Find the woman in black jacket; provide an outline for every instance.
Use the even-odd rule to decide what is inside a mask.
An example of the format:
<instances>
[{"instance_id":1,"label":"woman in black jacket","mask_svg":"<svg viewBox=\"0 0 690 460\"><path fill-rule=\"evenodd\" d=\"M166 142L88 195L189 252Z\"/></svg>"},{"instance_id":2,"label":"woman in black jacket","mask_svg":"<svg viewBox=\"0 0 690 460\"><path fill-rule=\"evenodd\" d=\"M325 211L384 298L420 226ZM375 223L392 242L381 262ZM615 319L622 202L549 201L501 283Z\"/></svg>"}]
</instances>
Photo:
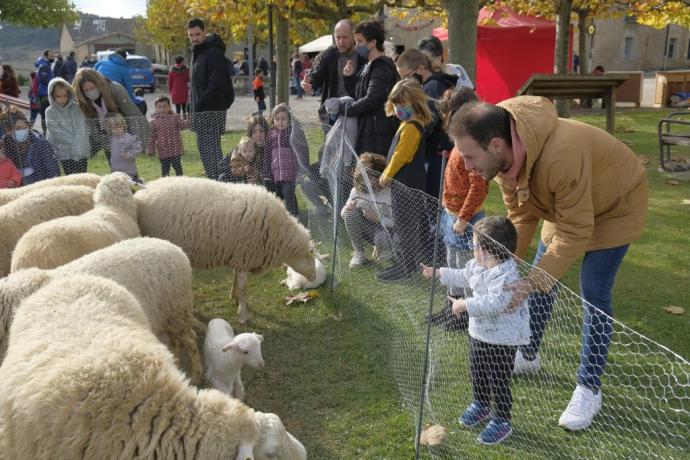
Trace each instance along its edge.
<instances>
[{"instance_id":1,"label":"woman in black jacket","mask_svg":"<svg viewBox=\"0 0 690 460\"><path fill-rule=\"evenodd\" d=\"M358 155L367 152L377 153L386 156L398 126L397 118L387 116L384 109L385 103L391 90L399 78L394 62L389 57L385 56L383 50L384 36L384 27L377 21L363 21L357 25L354 32L357 54L369 61L356 76L357 80L355 95L355 102L342 104L339 111L340 115L354 116L358 117L358 130L356 150ZM344 77L353 78L354 74L353 64L349 61L343 71Z\"/></svg>"}]
</instances>

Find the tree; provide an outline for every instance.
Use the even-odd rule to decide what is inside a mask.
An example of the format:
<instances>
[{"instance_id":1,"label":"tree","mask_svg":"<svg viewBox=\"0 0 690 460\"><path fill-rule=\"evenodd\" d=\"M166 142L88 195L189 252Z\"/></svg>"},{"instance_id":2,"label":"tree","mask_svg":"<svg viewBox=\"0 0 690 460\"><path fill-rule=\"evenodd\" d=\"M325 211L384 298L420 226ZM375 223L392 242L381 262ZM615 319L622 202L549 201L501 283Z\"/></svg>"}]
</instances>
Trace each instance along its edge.
<instances>
[{"instance_id":1,"label":"tree","mask_svg":"<svg viewBox=\"0 0 690 460\"><path fill-rule=\"evenodd\" d=\"M73 4L68 0L0 0L0 21L2 21L21 26L38 27L46 27L57 26L67 22L76 21L78 16Z\"/></svg>"}]
</instances>

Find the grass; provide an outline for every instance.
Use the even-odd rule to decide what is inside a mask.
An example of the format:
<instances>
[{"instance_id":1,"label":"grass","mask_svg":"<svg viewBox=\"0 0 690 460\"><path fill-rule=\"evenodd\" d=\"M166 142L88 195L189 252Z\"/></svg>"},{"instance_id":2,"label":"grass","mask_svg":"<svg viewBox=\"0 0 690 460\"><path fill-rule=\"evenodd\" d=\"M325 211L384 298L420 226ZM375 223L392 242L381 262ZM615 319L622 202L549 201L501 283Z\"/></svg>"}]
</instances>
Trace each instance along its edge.
<instances>
[{"instance_id":1,"label":"grass","mask_svg":"<svg viewBox=\"0 0 690 460\"><path fill-rule=\"evenodd\" d=\"M224 317L240 332L251 330L264 334L263 353L267 365L262 371L245 371L246 402L255 409L279 414L289 430L306 445L311 459L360 458L395 459L414 457L414 440L426 328L420 321L427 308L427 285L420 280L407 285L381 285L374 282L375 265L354 273L345 268L350 253L344 241L339 248L337 287L332 295L324 285L318 298L305 304L285 306L283 299L288 291L278 283L285 273L281 270L250 278L248 297L252 319L250 327L239 327L230 296L230 273L226 270L196 270L194 277L196 318L204 324L214 317ZM605 384L605 408L620 408L604 410L588 432L573 435L558 429L556 421L572 393L579 341L578 298L564 290L545 337L544 354L550 356L538 377L518 378L513 384L515 434L504 444L490 448L475 444L476 431L460 430L455 419L469 401L466 336L433 331L425 423L440 423L450 428L447 442L440 450L423 450L424 456L484 458L542 458L599 457L603 458L688 457L690 453L670 450L659 439L675 437L673 443L688 446L688 407L679 412L674 404L688 404L688 364L671 366L673 355L618 325ZM688 359L690 355L689 315L671 316L662 310L670 304L690 308L690 206L680 204L682 199L690 199L690 182L668 185L668 177L658 171L656 124L663 111L629 110L618 112L616 125L629 131L616 134L638 154L649 156L650 201L646 235L632 245L619 272L613 295L615 316L622 323ZM186 175L204 175L192 135L185 135L184 167ZM151 158L138 159L140 176L149 180L159 175L157 160ZM492 187L486 204L487 214L505 214L497 187ZM577 293L579 263L574 265L561 282ZM314 237L323 241L322 252L333 253L328 243L329 229L321 235L313 221ZM90 163L90 170L104 174L108 167L101 156ZM599 114L576 117L603 128L605 117ZM313 156L322 137L315 129L308 130ZM224 152L237 142L241 133L230 133L224 137ZM668 380L672 373L679 379L676 383ZM655 427L649 421L662 421Z\"/></svg>"}]
</instances>

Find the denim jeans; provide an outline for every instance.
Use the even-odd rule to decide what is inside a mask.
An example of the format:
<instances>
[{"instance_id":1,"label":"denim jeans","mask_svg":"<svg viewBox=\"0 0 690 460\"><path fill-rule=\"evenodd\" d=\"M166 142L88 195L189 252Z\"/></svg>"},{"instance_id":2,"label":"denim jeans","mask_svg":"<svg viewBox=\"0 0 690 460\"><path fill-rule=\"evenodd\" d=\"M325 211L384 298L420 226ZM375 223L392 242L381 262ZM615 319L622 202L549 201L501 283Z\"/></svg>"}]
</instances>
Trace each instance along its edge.
<instances>
[{"instance_id":1,"label":"denim jeans","mask_svg":"<svg viewBox=\"0 0 690 460\"><path fill-rule=\"evenodd\" d=\"M585 302L583 306L582 347L580 355L580 364L577 374L578 385L584 386L596 392L600 388L602 375L605 367L612 334L612 320L613 310L611 302L611 293L619 267L630 245L624 245L618 247L586 252L580 270L581 296ZM523 348L523 354L529 358L538 352L546 325L551 315L553 304L557 296L557 288L555 287L548 293L532 293L529 298L531 339L529 346ZM533 264L536 265L547 248L540 242Z\"/></svg>"},{"instance_id":2,"label":"denim jeans","mask_svg":"<svg viewBox=\"0 0 690 460\"><path fill-rule=\"evenodd\" d=\"M454 232L453 226L456 221L456 217L444 210L441 219L441 235L446 246L446 254L448 267L458 269L462 269L473 256L473 251L469 249L473 236L473 225L485 216L485 212L481 211L473 216L469 222L471 225L467 226L464 233L461 236ZM471 294L471 290L452 286L448 286L448 294L452 297L467 297Z\"/></svg>"}]
</instances>

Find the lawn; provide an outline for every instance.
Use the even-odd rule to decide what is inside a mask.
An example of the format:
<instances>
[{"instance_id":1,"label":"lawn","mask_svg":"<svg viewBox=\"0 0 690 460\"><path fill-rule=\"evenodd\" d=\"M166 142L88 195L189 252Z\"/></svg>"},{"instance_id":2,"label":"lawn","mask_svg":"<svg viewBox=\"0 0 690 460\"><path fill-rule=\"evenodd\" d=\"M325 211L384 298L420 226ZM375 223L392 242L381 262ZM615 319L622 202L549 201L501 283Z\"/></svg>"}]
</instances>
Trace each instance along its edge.
<instances>
[{"instance_id":1,"label":"lawn","mask_svg":"<svg viewBox=\"0 0 690 460\"><path fill-rule=\"evenodd\" d=\"M658 172L656 125L662 111L628 110L617 112L618 136L638 154L649 156L650 200L646 234L631 246L619 273L614 293L615 318L627 327L617 325L603 390L605 408L589 431L575 435L558 429L557 420L572 393L579 346L578 267L574 265L563 280L563 288L545 337L543 373L514 380L514 436L500 446L489 448L475 444L476 430L461 430L455 419L468 402L471 392L467 371L466 335L434 330L431 337L430 362L425 423L440 423L450 429L446 444L438 451L423 450L424 456L483 458L609 458L688 457L690 366L663 348L669 348L686 360L690 357L690 315L671 316L662 309L670 304L690 309L690 206L681 203L690 197L690 181L670 186L668 176ZM285 306L286 289L279 284L285 273L281 270L250 278L248 297L253 322L247 328L237 325L236 307L229 300L231 274L226 270L195 270L194 288L197 319L204 324L214 317L226 318L238 332L255 331L264 334L263 351L266 367L259 371L245 371L246 403L258 410L279 413L287 428L306 445L311 459L357 458L396 459L413 457L426 328L421 320L428 306L428 283L420 278L409 284L380 285L374 281L375 265L353 273L347 268L350 252L342 240L336 262L336 288L332 294L324 284L318 298L305 304ZM332 255L329 221L311 219L303 212L303 223L309 222L315 239L322 242L321 251ZM203 175L192 133L185 135L184 169L187 175ZM158 160L146 157L138 160L140 176L148 180L159 176ZM497 188L492 186L486 206L487 214L505 214ZM101 155L89 163L91 172L106 173L107 165ZM316 128L308 129L313 157L322 136ZM242 133L228 133L224 138L224 151L229 151ZM604 127L604 115L577 116L583 121ZM436 310L444 293L436 289ZM685 450L669 450L669 445L682 446Z\"/></svg>"}]
</instances>

